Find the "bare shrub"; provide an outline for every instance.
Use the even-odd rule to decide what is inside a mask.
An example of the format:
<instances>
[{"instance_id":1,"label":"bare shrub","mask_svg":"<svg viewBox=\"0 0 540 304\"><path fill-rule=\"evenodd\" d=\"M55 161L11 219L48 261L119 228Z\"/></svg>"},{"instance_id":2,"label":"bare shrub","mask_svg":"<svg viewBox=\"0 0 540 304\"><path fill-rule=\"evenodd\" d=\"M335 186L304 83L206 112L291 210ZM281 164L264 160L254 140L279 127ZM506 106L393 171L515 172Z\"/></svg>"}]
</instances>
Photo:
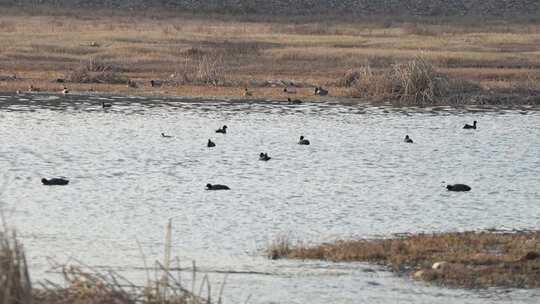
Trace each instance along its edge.
<instances>
[{"instance_id":1,"label":"bare shrub","mask_svg":"<svg viewBox=\"0 0 540 304\"><path fill-rule=\"evenodd\" d=\"M223 82L224 72L224 64L221 56L215 56L207 55L200 58L197 63L196 80L199 82L206 84L218 85Z\"/></svg>"},{"instance_id":2,"label":"bare shrub","mask_svg":"<svg viewBox=\"0 0 540 304\"><path fill-rule=\"evenodd\" d=\"M368 63L361 68L357 72L357 76L355 80L351 85L353 88L353 97L370 98L376 100L381 100L390 95L391 89L391 80L387 77L389 77L389 73L378 73L374 71Z\"/></svg>"},{"instance_id":3,"label":"bare shrub","mask_svg":"<svg viewBox=\"0 0 540 304\"><path fill-rule=\"evenodd\" d=\"M394 64L391 68L381 72L376 72L371 69L369 65L364 66L359 72L359 78L355 84L351 94L354 97L369 98L375 101L379 101L388 100L394 103L410 105L423 105L436 103L438 98L443 98L459 90L461 91L465 90L470 91L478 87L470 83L460 79L451 79L444 75L438 73L432 63L421 56L419 56L407 62Z\"/></svg>"},{"instance_id":4,"label":"bare shrub","mask_svg":"<svg viewBox=\"0 0 540 304\"><path fill-rule=\"evenodd\" d=\"M173 75L173 81L175 81L179 84L200 84L217 86L226 84L226 76L225 78L226 71L223 57L214 53L203 53L200 55L194 55L194 58L190 58L186 57L184 61L182 61L177 71ZM189 49L196 54L199 54L199 49Z\"/></svg>"},{"instance_id":5,"label":"bare shrub","mask_svg":"<svg viewBox=\"0 0 540 304\"><path fill-rule=\"evenodd\" d=\"M346 87L350 87L354 85L359 79L360 78L360 74L358 71L352 70L348 70L345 74L341 79L338 79L337 84L339 86Z\"/></svg>"},{"instance_id":6,"label":"bare shrub","mask_svg":"<svg viewBox=\"0 0 540 304\"><path fill-rule=\"evenodd\" d=\"M420 103L433 102L434 98L443 96L447 94L449 87L447 78L437 74L433 65L423 57L420 56L403 64L397 64L393 66L391 78L392 80L392 92L399 94L400 100L409 103Z\"/></svg>"},{"instance_id":7,"label":"bare shrub","mask_svg":"<svg viewBox=\"0 0 540 304\"><path fill-rule=\"evenodd\" d=\"M127 79L122 77L119 72L121 69L115 65L107 64L92 58L87 61L81 62L79 66L73 70L67 73L65 77L66 81L76 83L95 83L118 84L123 84L127 83Z\"/></svg>"},{"instance_id":8,"label":"bare shrub","mask_svg":"<svg viewBox=\"0 0 540 304\"><path fill-rule=\"evenodd\" d=\"M274 240L269 246L266 252L268 258L273 259L277 259L289 256L291 252L292 247L291 242L289 238L285 236L280 236Z\"/></svg>"}]
</instances>

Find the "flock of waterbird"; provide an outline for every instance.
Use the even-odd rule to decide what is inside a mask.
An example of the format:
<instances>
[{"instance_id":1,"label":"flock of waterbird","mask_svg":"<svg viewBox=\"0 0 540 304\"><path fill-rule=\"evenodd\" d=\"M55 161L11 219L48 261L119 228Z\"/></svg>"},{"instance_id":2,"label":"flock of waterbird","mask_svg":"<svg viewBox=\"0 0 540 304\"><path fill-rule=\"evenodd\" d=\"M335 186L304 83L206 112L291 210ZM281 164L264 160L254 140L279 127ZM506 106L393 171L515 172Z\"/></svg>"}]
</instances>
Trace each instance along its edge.
<instances>
[{"instance_id":1,"label":"flock of waterbird","mask_svg":"<svg viewBox=\"0 0 540 304\"><path fill-rule=\"evenodd\" d=\"M206 186L207 191L208 190L230 190L229 186L218 184L212 184L208 183ZM268 161L272 158L265 152L261 152L259 155L259 160L262 161ZM304 138L303 134L299 139L298 144L301 145L310 145L310 141ZM227 125L223 125L222 127L215 130L216 133L227 134L227 129L228 129ZM207 146L208 148L212 148L216 146L216 144L210 139L208 139ZM170 137L170 136L163 133L161 133L162 137Z\"/></svg>"},{"instance_id":2,"label":"flock of waterbird","mask_svg":"<svg viewBox=\"0 0 540 304\"><path fill-rule=\"evenodd\" d=\"M68 185L70 181L65 178L52 178L50 179L42 178L41 181L43 185ZM445 187L450 191L470 191L471 187L464 184L456 184L450 185L450 184ZM212 184L208 183L206 186L206 190L230 190L229 186L218 184ZM314 95L326 96L329 92L318 85L314 90ZM272 158L265 152L261 152L259 155L259 161L268 161ZM310 141L302 135L299 139L298 144L301 145L310 145ZM228 125L223 125L222 127L215 130L216 133L227 134ZM296 92L295 88L285 87L282 92L289 94L295 94ZM473 121L473 125L467 124L464 125L463 129L477 129L477 121ZM297 99L293 100L290 97L286 100L291 104L299 104L303 102ZM406 135L403 141L410 144L414 143L413 139L408 135ZM215 142L208 138L207 147L212 148L216 146ZM247 87L244 90L244 96L252 96L253 92L249 91ZM102 102L102 108L111 108L113 104ZM30 86L28 91L32 92L39 91L39 89ZM162 138L170 138L173 136L161 133ZM64 86L62 92L64 94L68 94L69 90ZM153 82L151 86L155 86ZM20 94L20 91L16 92Z\"/></svg>"},{"instance_id":3,"label":"flock of waterbird","mask_svg":"<svg viewBox=\"0 0 540 304\"><path fill-rule=\"evenodd\" d=\"M457 192L466 191L470 191L471 187L465 184L456 184L450 185L450 184L446 186L447 190L452 191L459 191ZM217 184L209 184L205 185L207 190L230 190L229 186ZM264 161L268 161L272 158L265 152L261 152L259 155L259 160ZM299 139L298 144L301 145L310 145L310 141L302 135ZM473 125L465 124L463 129L477 129L477 121L473 121ZM227 134L227 125L225 125L215 131L216 133ZM406 143L415 143L409 135L406 135L403 141ZM211 139L208 139L207 147L210 148L217 146ZM162 133L161 133L163 137L171 137Z\"/></svg>"},{"instance_id":4,"label":"flock of waterbird","mask_svg":"<svg viewBox=\"0 0 540 304\"><path fill-rule=\"evenodd\" d=\"M69 180L62 178L52 178L50 179L42 178L42 184L47 186L54 185L67 185L69 182ZM447 190L452 191L470 191L471 187L467 185L463 184L455 184L446 186ZM227 185L217 184L211 184L209 183L205 185L207 190L231 190ZM261 152L259 155L259 161L268 161L272 158L265 152ZM302 145L310 145L310 141L301 135L297 144ZM227 134L228 125L224 125L216 130L215 131L216 133ZM474 121L472 125L466 124L464 125L463 129L477 129L477 121ZM409 135L406 135L403 141L406 143L414 143L414 142ZM212 148L217 145L210 139L208 139L207 146L208 148ZM161 136L164 138L170 138L174 137L161 132ZM103 103L102 106L105 108L112 105Z\"/></svg>"}]
</instances>

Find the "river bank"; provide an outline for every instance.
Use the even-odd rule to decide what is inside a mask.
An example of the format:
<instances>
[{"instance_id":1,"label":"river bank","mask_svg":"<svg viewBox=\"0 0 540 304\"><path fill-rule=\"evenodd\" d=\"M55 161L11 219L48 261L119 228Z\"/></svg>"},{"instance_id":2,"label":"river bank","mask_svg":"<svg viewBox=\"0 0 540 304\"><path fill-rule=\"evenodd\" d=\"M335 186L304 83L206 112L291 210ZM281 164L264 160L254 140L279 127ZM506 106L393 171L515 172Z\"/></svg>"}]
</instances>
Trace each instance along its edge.
<instances>
[{"instance_id":1,"label":"river bank","mask_svg":"<svg viewBox=\"0 0 540 304\"><path fill-rule=\"evenodd\" d=\"M397 235L391 239L345 240L311 246L300 243L294 244L286 239L278 239L267 251L269 258L314 259L342 262L367 262L387 266L393 271L401 275L409 276L414 279L451 287L474 288L500 287L505 288L540 288L540 231L489 231L475 232L471 231L458 233L416 234Z\"/></svg>"},{"instance_id":2,"label":"river bank","mask_svg":"<svg viewBox=\"0 0 540 304\"><path fill-rule=\"evenodd\" d=\"M6 9L2 14L0 37L4 42L0 48L0 91L35 90L60 93L65 87L74 92L110 92L134 95L144 93L165 96L232 98L259 98L285 101L289 98L309 101L348 98L361 102L386 102L409 105L454 104L539 104L540 78L537 42L540 38L537 21L485 20L446 18L438 20L424 18L408 19L385 17L389 22L367 18L360 21L327 18L322 21L307 18L295 19L276 16L251 20L247 17L164 14L157 18L151 14L126 13L118 14L84 10L76 11L64 10L35 13ZM323 96L313 94L315 87L322 87L330 92Z\"/></svg>"}]
</instances>

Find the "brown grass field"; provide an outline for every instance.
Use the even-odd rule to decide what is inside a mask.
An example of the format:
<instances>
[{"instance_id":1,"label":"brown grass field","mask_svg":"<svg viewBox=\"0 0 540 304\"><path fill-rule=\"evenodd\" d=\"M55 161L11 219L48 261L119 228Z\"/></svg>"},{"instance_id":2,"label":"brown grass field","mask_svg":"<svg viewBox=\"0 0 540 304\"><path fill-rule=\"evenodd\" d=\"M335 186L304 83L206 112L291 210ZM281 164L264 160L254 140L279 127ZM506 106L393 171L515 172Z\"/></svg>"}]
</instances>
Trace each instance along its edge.
<instances>
[{"instance_id":1,"label":"brown grass field","mask_svg":"<svg viewBox=\"0 0 540 304\"><path fill-rule=\"evenodd\" d=\"M374 263L387 266L398 273L410 275L413 279L422 280L450 287L478 288L493 287L516 288L540 288L540 231L522 231L512 232L486 231L479 232L444 233L436 234L409 234L386 239L346 240L312 246L301 243L292 244L287 238L277 239L267 250L268 257L272 259L286 258L299 259L315 259L346 262L359 261Z\"/></svg>"},{"instance_id":2,"label":"brown grass field","mask_svg":"<svg viewBox=\"0 0 540 304\"><path fill-rule=\"evenodd\" d=\"M444 98L451 95L461 103L473 102L461 93L471 92L475 95L488 95L487 102L497 102L497 96L509 96L520 103L540 103L540 22L535 20L521 21L439 19L394 20L390 17L347 20L328 18L323 20L295 19L288 17L245 18L226 16L197 16L149 13L137 15L82 11L76 12L35 13L5 9L0 14L0 91L27 90L30 85L45 91L60 92L65 84L72 92L92 91L206 97L242 98L245 86L252 92L254 98L285 100L287 96L282 91L286 85L296 86L295 98L314 100L324 99L313 95L313 86L320 85L330 90L329 98L359 97L373 101L399 98L411 89L395 88L395 76L380 76L402 64L419 57L430 64L434 71L430 77L444 76L446 87L449 79L452 83L443 94L429 97L432 103L444 102ZM370 81L380 82L379 76L390 81L384 92L359 92L372 85ZM378 77L365 77L366 68ZM68 83L52 82L57 78L65 79ZM160 80L156 86L150 86L150 80ZM409 81L417 81L409 74ZM424 85L432 89L432 82Z\"/></svg>"}]
</instances>

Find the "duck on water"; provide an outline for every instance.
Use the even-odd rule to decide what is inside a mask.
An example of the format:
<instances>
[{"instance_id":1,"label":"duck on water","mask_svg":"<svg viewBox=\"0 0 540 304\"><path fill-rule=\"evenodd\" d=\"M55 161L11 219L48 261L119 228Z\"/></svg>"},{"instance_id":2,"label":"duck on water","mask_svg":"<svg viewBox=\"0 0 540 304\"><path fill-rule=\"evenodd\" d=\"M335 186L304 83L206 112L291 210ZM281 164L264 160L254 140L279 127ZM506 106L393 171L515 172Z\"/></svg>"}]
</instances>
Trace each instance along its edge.
<instances>
[{"instance_id":1,"label":"duck on water","mask_svg":"<svg viewBox=\"0 0 540 304\"><path fill-rule=\"evenodd\" d=\"M471 189L471 187L465 184L455 184L451 185L447 185L446 187L448 191L454 191L459 192L470 191Z\"/></svg>"},{"instance_id":2,"label":"duck on water","mask_svg":"<svg viewBox=\"0 0 540 304\"><path fill-rule=\"evenodd\" d=\"M413 140L408 136L410 135L406 135L404 139L404 142L407 143L413 143Z\"/></svg>"},{"instance_id":3,"label":"duck on water","mask_svg":"<svg viewBox=\"0 0 540 304\"><path fill-rule=\"evenodd\" d=\"M223 127L216 130L215 132L218 133L226 134L227 132L227 128L228 128L225 124Z\"/></svg>"},{"instance_id":4,"label":"duck on water","mask_svg":"<svg viewBox=\"0 0 540 304\"><path fill-rule=\"evenodd\" d=\"M271 157L269 157L267 153L263 153L261 152L259 156L259 160L263 161L267 161L271 159Z\"/></svg>"},{"instance_id":5,"label":"duck on water","mask_svg":"<svg viewBox=\"0 0 540 304\"><path fill-rule=\"evenodd\" d=\"M208 183L207 185L206 183L206 190L230 190L230 188L228 186L219 184L212 184Z\"/></svg>"},{"instance_id":6,"label":"duck on water","mask_svg":"<svg viewBox=\"0 0 540 304\"><path fill-rule=\"evenodd\" d=\"M473 125L465 124L463 128L464 129L477 129L477 121L473 121Z\"/></svg>"},{"instance_id":7,"label":"duck on water","mask_svg":"<svg viewBox=\"0 0 540 304\"><path fill-rule=\"evenodd\" d=\"M64 178L52 178L50 179L42 178L41 181L43 185L49 185L47 186L56 185L67 185L69 182L70 181Z\"/></svg>"},{"instance_id":8,"label":"duck on water","mask_svg":"<svg viewBox=\"0 0 540 304\"><path fill-rule=\"evenodd\" d=\"M300 138L298 142L299 145L310 145L310 141L304 138L304 136L300 136Z\"/></svg>"}]
</instances>

